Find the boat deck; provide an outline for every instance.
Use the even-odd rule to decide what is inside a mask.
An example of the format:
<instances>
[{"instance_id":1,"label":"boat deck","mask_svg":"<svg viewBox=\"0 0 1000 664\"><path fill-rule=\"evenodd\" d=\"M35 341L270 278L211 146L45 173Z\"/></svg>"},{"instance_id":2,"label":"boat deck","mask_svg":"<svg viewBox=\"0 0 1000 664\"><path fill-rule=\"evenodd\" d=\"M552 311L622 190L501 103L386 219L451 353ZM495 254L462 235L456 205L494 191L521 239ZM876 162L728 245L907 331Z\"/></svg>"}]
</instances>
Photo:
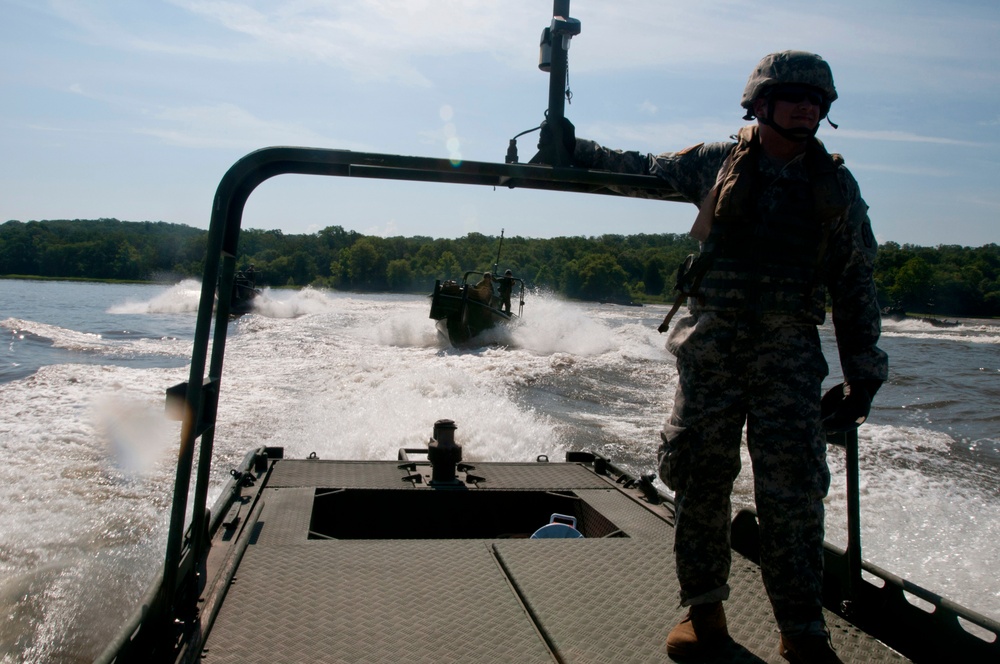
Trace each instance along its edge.
<instances>
[{"instance_id":1,"label":"boat deck","mask_svg":"<svg viewBox=\"0 0 1000 664\"><path fill-rule=\"evenodd\" d=\"M255 506L234 526L216 535L224 540L245 539L246 548L200 656L206 663L355 662L421 661L434 662L668 662L664 640L671 626L682 617L673 563L671 514L668 505L653 505L609 479L574 463L483 463L460 471L462 482L454 487L432 486L428 467L394 462L275 460ZM735 645L713 662L785 662L777 653L778 634L757 566L734 551L731 600L725 606ZM910 661L828 612L834 646L845 662L901 662ZM585 537L574 539L527 539L535 527L547 524L550 510L574 515ZM456 537L456 533L473 533L474 538Z\"/></svg>"}]
</instances>

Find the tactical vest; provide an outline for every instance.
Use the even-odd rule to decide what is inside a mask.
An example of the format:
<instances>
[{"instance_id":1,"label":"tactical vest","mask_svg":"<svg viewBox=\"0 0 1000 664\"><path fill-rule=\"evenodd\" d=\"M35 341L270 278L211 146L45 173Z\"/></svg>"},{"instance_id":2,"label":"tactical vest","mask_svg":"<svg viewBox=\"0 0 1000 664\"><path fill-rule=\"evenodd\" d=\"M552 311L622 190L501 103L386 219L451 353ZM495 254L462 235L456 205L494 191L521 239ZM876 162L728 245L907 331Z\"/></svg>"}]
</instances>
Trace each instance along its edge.
<instances>
[{"instance_id":1,"label":"tactical vest","mask_svg":"<svg viewBox=\"0 0 1000 664\"><path fill-rule=\"evenodd\" d=\"M802 166L784 170L772 181L765 181L759 165L762 155L756 126L747 126L739 132L738 141L719 173L718 192L710 234L704 244L701 258L709 258L708 266L693 293L692 310L727 312L755 318L770 314L787 315L803 322L820 324L825 316L825 293L822 271L830 229L847 215L848 204L837 177L841 157L829 154L818 140L810 139Z\"/></svg>"}]
</instances>

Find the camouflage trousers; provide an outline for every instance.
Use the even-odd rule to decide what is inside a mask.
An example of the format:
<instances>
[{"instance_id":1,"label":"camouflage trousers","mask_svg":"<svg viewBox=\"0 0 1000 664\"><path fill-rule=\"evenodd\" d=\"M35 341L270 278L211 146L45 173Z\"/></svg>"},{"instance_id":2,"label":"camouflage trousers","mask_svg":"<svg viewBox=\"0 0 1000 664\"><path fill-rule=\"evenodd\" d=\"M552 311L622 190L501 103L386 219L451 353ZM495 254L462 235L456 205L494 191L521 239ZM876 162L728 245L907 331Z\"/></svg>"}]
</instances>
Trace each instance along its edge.
<instances>
[{"instance_id":1,"label":"camouflage trousers","mask_svg":"<svg viewBox=\"0 0 1000 664\"><path fill-rule=\"evenodd\" d=\"M821 381L828 371L815 326L777 322L742 322L705 312L697 318L687 315L680 319L668 338L668 348L676 355L679 379L672 413L663 428L659 458L661 479L676 493L675 559L683 606L727 599L729 594L731 497L734 481L739 472L742 431L745 423L760 527L762 576L779 626L783 632L795 632L821 621L824 529L824 500L830 484L825 441L819 424Z\"/></svg>"}]
</instances>

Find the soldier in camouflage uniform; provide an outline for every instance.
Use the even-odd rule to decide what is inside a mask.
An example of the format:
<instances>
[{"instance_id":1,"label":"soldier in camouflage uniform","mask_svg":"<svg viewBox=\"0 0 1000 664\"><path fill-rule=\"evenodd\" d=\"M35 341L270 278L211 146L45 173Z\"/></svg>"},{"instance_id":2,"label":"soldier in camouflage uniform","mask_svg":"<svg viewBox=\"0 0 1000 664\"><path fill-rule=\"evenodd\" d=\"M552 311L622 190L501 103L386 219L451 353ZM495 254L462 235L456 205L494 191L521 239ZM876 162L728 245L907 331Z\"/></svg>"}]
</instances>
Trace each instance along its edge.
<instances>
[{"instance_id":1,"label":"soldier in camouflage uniform","mask_svg":"<svg viewBox=\"0 0 1000 664\"><path fill-rule=\"evenodd\" d=\"M661 433L660 477L676 494L675 550L682 605L691 607L687 617L668 636L668 653L676 657L701 656L730 640L721 602L729 597L731 492L740 467L741 433L745 423L760 527L761 572L781 634L780 653L792 662L837 662L822 616L824 504L830 481L821 413L821 382L828 373L816 327L824 322L827 292L832 298L832 314L845 381L838 409L826 424L841 428L863 422L875 392L887 376L887 356L876 346L881 330L872 274L876 245L859 186L838 155L830 155L814 135L837 95L828 63L812 53L788 51L766 56L751 75L742 100L747 120L758 120L740 130L735 142L702 144L677 152L654 155L610 150L588 140L575 141L574 163L588 168L657 175L700 209L692 234L702 241L700 254L679 282L690 305L668 333L667 347L676 357L679 376L673 410Z\"/></svg>"}]
</instances>

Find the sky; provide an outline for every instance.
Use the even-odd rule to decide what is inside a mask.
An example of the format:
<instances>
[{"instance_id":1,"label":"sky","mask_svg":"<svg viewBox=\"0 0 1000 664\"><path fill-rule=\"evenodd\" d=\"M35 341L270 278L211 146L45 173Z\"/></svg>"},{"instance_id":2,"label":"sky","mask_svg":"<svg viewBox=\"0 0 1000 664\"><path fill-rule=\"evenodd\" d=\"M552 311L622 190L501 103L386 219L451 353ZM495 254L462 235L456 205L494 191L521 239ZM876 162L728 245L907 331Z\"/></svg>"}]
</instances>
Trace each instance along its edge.
<instances>
[{"instance_id":1,"label":"sky","mask_svg":"<svg viewBox=\"0 0 1000 664\"><path fill-rule=\"evenodd\" d=\"M503 163L509 138L540 123L547 105L548 76L537 68L539 35L552 19L552 3L539 0L0 0L0 220L115 218L130 221L163 221L208 228L214 192L226 170L246 153L269 145L294 145ZM569 48L569 117L578 135L614 148L660 154L702 142L725 141L744 124L739 101L749 73L764 54L791 48L818 53L831 64L840 98L818 135L831 152L841 152L859 184L880 243L979 246L1000 241L1000 3L994 0L841 0L834 2L719 0L571 0L570 13L583 27ZM369 235L457 237L473 232L539 237L688 232L697 210L690 204L594 195L288 175L270 179L252 192L242 226L300 235L334 225ZM518 142L522 162L535 153L536 133Z\"/></svg>"}]
</instances>

